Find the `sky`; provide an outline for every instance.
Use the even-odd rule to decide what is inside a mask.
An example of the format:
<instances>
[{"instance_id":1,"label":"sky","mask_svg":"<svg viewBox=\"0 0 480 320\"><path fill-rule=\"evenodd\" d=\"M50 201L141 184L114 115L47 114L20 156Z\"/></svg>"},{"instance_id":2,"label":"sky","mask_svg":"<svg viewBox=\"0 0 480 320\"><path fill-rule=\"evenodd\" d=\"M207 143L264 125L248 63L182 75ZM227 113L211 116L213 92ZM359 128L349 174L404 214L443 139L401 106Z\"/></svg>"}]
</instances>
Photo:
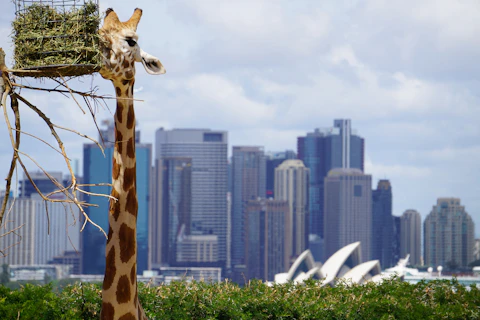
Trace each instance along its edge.
<instances>
[{"instance_id":1,"label":"sky","mask_svg":"<svg viewBox=\"0 0 480 320\"><path fill-rule=\"evenodd\" d=\"M149 76L141 65L137 66L135 98L144 100L136 103L136 115L143 142L154 143L154 132L159 128L207 128L229 131L229 148L234 145L263 145L266 151L296 150L297 138L319 127L332 127L334 119L349 118L360 136L365 138L365 172L372 175L373 188L379 179L390 179L393 190L393 214L398 216L408 209L416 209L425 218L439 197L458 197L475 222L476 237L480 236L480 89L478 58L480 54L480 2L476 0L445 1L441 0L406 1L386 0L357 1L207 0L135 0L101 0L101 12L112 6L122 20L127 20L136 6L143 9L143 17L138 27L139 43L143 50L159 58L167 70L165 75ZM57 124L71 128L96 138L97 134L91 114L83 114L72 99L58 94L23 91L22 94L44 111ZM36 159L45 169L67 171L60 157L28 136L23 136L21 149ZM7 63L12 56L11 23L15 15L12 1L3 0L0 15L0 46L7 51ZM100 94L114 95L113 86L98 75L69 82L73 89L86 89L95 86ZM6 178L12 153L5 122L1 119L0 129L0 175ZM22 129L52 142L48 131L33 113L22 107ZM71 133L61 132L71 159L82 159L82 144L87 141ZM111 101L94 109L97 120L112 119L115 104ZM23 84L51 86L49 82L24 79ZM34 164L26 159L29 168L34 169Z\"/></svg>"}]
</instances>

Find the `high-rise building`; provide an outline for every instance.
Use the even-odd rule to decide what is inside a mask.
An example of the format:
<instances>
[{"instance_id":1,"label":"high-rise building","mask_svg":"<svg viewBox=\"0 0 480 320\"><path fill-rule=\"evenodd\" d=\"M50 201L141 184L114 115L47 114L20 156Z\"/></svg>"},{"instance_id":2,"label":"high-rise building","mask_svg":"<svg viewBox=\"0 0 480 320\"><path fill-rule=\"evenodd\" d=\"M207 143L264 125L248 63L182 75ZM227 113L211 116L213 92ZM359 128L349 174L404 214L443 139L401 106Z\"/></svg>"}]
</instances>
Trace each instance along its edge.
<instances>
[{"instance_id":1,"label":"high-rise building","mask_svg":"<svg viewBox=\"0 0 480 320\"><path fill-rule=\"evenodd\" d=\"M42 171L37 171L35 172L29 172L29 175L32 180L37 188L45 195L51 192L55 191L59 189L57 185L53 183L51 179L55 179L58 183L63 184L63 176L62 172L48 172L49 176L48 176ZM20 197L27 198L33 194L37 194L37 191L34 186L24 173L24 177L20 184Z\"/></svg>"},{"instance_id":2,"label":"high-rise building","mask_svg":"<svg viewBox=\"0 0 480 320\"><path fill-rule=\"evenodd\" d=\"M152 258L152 262L157 265L165 265L172 266L176 265L177 247L177 243L183 239L186 235L190 235L191 219L191 210L192 168L192 162L191 158L179 157L164 157L162 163L162 192L161 203L162 213L161 228L156 232L152 232L151 238L154 237L154 241L157 245L152 248L151 252ZM155 249L159 249L159 253Z\"/></svg>"},{"instance_id":3,"label":"high-rise building","mask_svg":"<svg viewBox=\"0 0 480 320\"><path fill-rule=\"evenodd\" d=\"M401 217L397 216L392 216L393 225L392 248L392 258L393 262L397 263L398 262L400 258L406 258L401 256L400 245L401 247Z\"/></svg>"},{"instance_id":4,"label":"high-rise building","mask_svg":"<svg viewBox=\"0 0 480 320\"><path fill-rule=\"evenodd\" d=\"M227 259L227 175L227 160L228 144L227 131L214 131L207 129L181 129L165 130L161 128L156 131L155 146L155 167L153 177L155 184L155 189L150 226L153 233L162 228L163 217L169 213L162 208L162 198L164 193L162 172L164 158L181 157L191 158L191 200L190 235L216 235L218 243L217 266L224 267ZM158 242L151 239L152 247L159 246Z\"/></svg>"},{"instance_id":5,"label":"high-rise building","mask_svg":"<svg viewBox=\"0 0 480 320\"><path fill-rule=\"evenodd\" d=\"M308 201L309 169L305 167L301 160L284 160L275 170L275 200L283 200L288 202L289 210L287 217L287 225L291 228L284 230L289 234L288 237L292 239L292 243L285 243L285 252L293 261L304 251L308 248Z\"/></svg>"},{"instance_id":6,"label":"high-rise building","mask_svg":"<svg viewBox=\"0 0 480 320\"><path fill-rule=\"evenodd\" d=\"M325 218L324 226L325 258L326 259L343 247L354 242L360 241L362 245L362 260L367 262L370 258L371 240L372 202L371 175L366 175L358 169L332 169L325 179L325 206L324 210Z\"/></svg>"},{"instance_id":7,"label":"high-rise building","mask_svg":"<svg viewBox=\"0 0 480 320\"><path fill-rule=\"evenodd\" d=\"M290 227L286 224L289 211L288 201L260 199L262 200L252 200L247 202L245 230L246 234L245 250L246 254L245 259L247 279L257 278L266 281L273 281L275 274L283 272L289 268L290 264L289 257L285 251L285 243L291 242L291 239L286 231Z\"/></svg>"},{"instance_id":8,"label":"high-rise building","mask_svg":"<svg viewBox=\"0 0 480 320\"><path fill-rule=\"evenodd\" d=\"M364 139L351 129L351 121L347 119L334 120L334 127L328 128L317 129L313 132L309 133L304 137L298 137L297 146L298 159L302 160L310 170L309 207L310 213L309 220L309 233L324 237L324 216L323 212L324 206L324 180L330 170L336 168L354 168L364 171Z\"/></svg>"},{"instance_id":9,"label":"high-rise building","mask_svg":"<svg viewBox=\"0 0 480 320\"><path fill-rule=\"evenodd\" d=\"M148 243L149 209L151 162L152 144L140 143L140 132L136 131L135 137L136 147L136 181L138 204L137 227L137 272L141 274L145 270L149 269L148 262ZM96 186L90 186L94 184L101 184L112 183L112 165L114 149L114 123L105 120L106 129L101 130L99 141L104 141L104 152L95 144L83 144L83 167L85 191L93 193L110 195L111 187L106 185ZM104 274L105 266L105 257L106 237L97 227L87 223L81 235L82 269L83 274ZM84 199L87 202L98 206L84 208L91 220L98 224L106 233L108 229L109 199L105 197L92 196L87 194Z\"/></svg>"},{"instance_id":10,"label":"high-rise building","mask_svg":"<svg viewBox=\"0 0 480 320\"><path fill-rule=\"evenodd\" d=\"M12 265L31 265L46 264L55 257L61 255L66 251L79 249L79 236L80 224L78 220L78 209L74 207L66 207L61 203L46 202L37 194L32 194L29 198L23 197L15 199L15 203L8 215L8 219L4 220L3 226L7 232L15 229L15 232L8 233L0 238L0 248L6 256L2 258L1 263ZM13 200L9 199L8 206L11 206ZM0 203L4 200L0 197Z\"/></svg>"},{"instance_id":11,"label":"high-rise building","mask_svg":"<svg viewBox=\"0 0 480 320\"><path fill-rule=\"evenodd\" d=\"M401 234L400 239L400 255L403 259L409 254L410 256L409 260L410 264L415 265L421 265L421 217L420 213L412 209L410 209L405 211L401 217L401 225L400 230Z\"/></svg>"},{"instance_id":12,"label":"high-rise building","mask_svg":"<svg viewBox=\"0 0 480 320\"><path fill-rule=\"evenodd\" d=\"M390 268L398 262L393 260L393 232L394 230L392 212L392 188L390 182L387 180L379 180L377 187L377 189L372 191L372 216L371 255L370 260L379 260L382 268Z\"/></svg>"},{"instance_id":13,"label":"high-rise building","mask_svg":"<svg viewBox=\"0 0 480 320\"><path fill-rule=\"evenodd\" d=\"M437 203L424 221L424 247L425 265L435 267L441 265L448 268L463 267L467 267L469 263L473 261L474 235L474 222L463 206L461 206L459 198L438 198Z\"/></svg>"},{"instance_id":14,"label":"high-rise building","mask_svg":"<svg viewBox=\"0 0 480 320\"><path fill-rule=\"evenodd\" d=\"M232 208L231 212L232 216L232 227L231 256L233 265L245 265L245 213L247 201L265 197L266 189L266 173L265 169L266 161L263 147L249 146L234 146L232 153Z\"/></svg>"},{"instance_id":15,"label":"high-rise building","mask_svg":"<svg viewBox=\"0 0 480 320\"><path fill-rule=\"evenodd\" d=\"M474 246L473 261L475 261L480 260L480 239L476 237Z\"/></svg>"},{"instance_id":16,"label":"high-rise building","mask_svg":"<svg viewBox=\"0 0 480 320\"><path fill-rule=\"evenodd\" d=\"M266 193L265 198L271 198L275 199L274 189L275 185L274 186L275 174L275 170L283 161L293 159L297 159L296 153L292 150L287 150L279 152L266 152Z\"/></svg>"}]
</instances>

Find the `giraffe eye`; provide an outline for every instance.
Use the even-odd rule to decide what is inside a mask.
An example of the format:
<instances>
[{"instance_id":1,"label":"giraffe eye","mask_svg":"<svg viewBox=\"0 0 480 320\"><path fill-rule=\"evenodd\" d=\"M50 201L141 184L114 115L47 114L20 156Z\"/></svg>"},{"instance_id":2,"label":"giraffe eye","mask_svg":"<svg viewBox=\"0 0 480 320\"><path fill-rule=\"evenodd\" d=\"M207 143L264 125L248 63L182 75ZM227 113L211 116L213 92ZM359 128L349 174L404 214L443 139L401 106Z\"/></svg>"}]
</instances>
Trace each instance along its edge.
<instances>
[{"instance_id":1,"label":"giraffe eye","mask_svg":"<svg viewBox=\"0 0 480 320\"><path fill-rule=\"evenodd\" d=\"M136 44L135 40L131 39L126 39L126 41L130 47L132 47L136 45Z\"/></svg>"}]
</instances>

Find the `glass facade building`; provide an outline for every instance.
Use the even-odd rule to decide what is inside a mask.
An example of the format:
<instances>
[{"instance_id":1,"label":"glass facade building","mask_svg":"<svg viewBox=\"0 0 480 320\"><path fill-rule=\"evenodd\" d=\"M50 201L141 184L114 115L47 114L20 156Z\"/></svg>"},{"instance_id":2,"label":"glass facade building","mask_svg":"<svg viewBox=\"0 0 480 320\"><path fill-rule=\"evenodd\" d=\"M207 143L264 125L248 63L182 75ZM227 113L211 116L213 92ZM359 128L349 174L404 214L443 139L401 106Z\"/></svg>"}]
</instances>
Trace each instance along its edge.
<instances>
[{"instance_id":1,"label":"glass facade building","mask_svg":"<svg viewBox=\"0 0 480 320\"><path fill-rule=\"evenodd\" d=\"M172 266L176 264L176 251L177 243L187 235L190 235L191 215L191 195L192 163L191 158L174 157L168 158L163 158L162 189L162 227L160 232L161 242L161 261L165 264Z\"/></svg>"},{"instance_id":2,"label":"glass facade building","mask_svg":"<svg viewBox=\"0 0 480 320\"><path fill-rule=\"evenodd\" d=\"M366 175L358 169L332 169L329 173L325 180L325 227L324 232L325 240L325 260L343 247L355 242L360 241L362 245L362 261L369 261L371 256L372 197L371 175Z\"/></svg>"},{"instance_id":3,"label":"glass facade building","mask_svg":"<svg viewBox=\"0 0 480 320\"><path fill-rule=\"evenodd\" d=\"M415 210L409 209L404 212L400 219L400 223L401 225L400 230L401 234L400 239L400 256L404 259L408 253L410 255L409 260L410 264L415 265L421 265L421 216L419 212Z\"/></svg>"},{"instance_id":4,"label":"glass facade building","mask_svg":"<svg viewBox=\"0 0 480 320\"><path fill-rule=\"evenodd\" d=\"M137 231L137 273L140 274L149 269L148 262L148 240L149 212L150 182L152 148L151 144L142 144L139 140L140 135L137 131L136 136L136 182L138 202ZM96 144L83 144L83 180L85 184L112 183L112 165L114 149L113 142L113 123L101 133L106 144L104 148L105 156ZM87 223L84 230L81 234L82 274L104 274L105 266L105 255L106 239L103 233L91 224ZM89 215L90 219L108 232L109 198L85 195L84 200L89 203L96 205L85 208L85 212ZM85 191L94 193L111 194L111 186L86 186Z\"/></svg>"},{"instance_id":5,"label":"glass facade building","mask_svg":"<svg viewBox=\"0 0 480 320\"><path fill-rule=\"evenodd\" d=\"M265 156L263 147L245 146L234 146L232 153L232 208L231 212L232 216L232 227L231 256L233 265L241 265L245 264L245 213L247 200L257 200L259 197L264 198L266 188L265 181L266 176L265 171Z\"/></svg>"},{"instance_id":6,"label":"glass facade building","mask_svg":"<svg viewBox=\"0 0 480 320\"><path fill-rule=\"evenodd\" d=\"M465 211L465 207L461 205L459 198L438 198L437 203L424 221L424 259L425 265L435 267L440 265L451 270L460 267L467 267L473 260L474 238L474 223L470 215Z\"/></svg>"},{"instance_id":7,"label":"glass facade building","mask_svg":"<svg viewBox=\"0 0 480 320\"><path fill-rule=\"evenodd\" d=\"M245 259L247 280L256 278L266 281L273 281L276 273L285 272L290 266L290 257L285 251L285 244L291 241L288 231L287 219L289 209L288 202L277 200L263 200L251 200L246 202L245 221L245 233L246 237L245 246Z\"/></svg>"},{"instance_id":8,"label":"glass facade building","mask_svg":"<svg viewBox=\"0 0 480 320\"><path fill-rule=\"evenodd\" d=\"M275 170L280 164L286 160L290 160L297 159L296 153L292 150L287 150L280 152L267 152L266 155L266 199L270 198L275 199L274 185L275 177Z\"/></svg>"},{"instance_id":9,"label":"glass facade building","mask_svg":"<svg viewBox=\"0 0 480 320\"><path fill-rule=\"evenodd\" d=\"M166 213L162 207L163 182L162 172L158 169L163 167L163 159L175 157L186 157L191 159L191 210L190 231L191 235L216 235L218 239L217 267L225 267L227 259L227 167L228 137L226 131L214 131L207 129L181 129L165 130L161 128L156 131L155 144L155 164L154 175L155 195L153 200L152 219L151 227L154 233L161 229L161 221ZM152 239L153 251L159 244L157 240ZM153 264L161 262L157 259Z\"/></svg>"},{"instance_id":10,"label":"glass facade building","mask_svg":"<svg viewBox=\"0 0 480 320\"><path fill-rule=\"evenodd\" d=\"M334 120L334 127L317 129L313 132L309 133L304 137L298 137L297 142L297 147L298 159L302 160L310 170L309 207L310 211L309 222L309 233L317 235L323 239L324 221L323 213L324 209L324 180L330 170L336 168L354 168L364 171L364 139L357 134L351 128L351 121L347 119Z\"/></svg>"},{"instance_id":11,"label":"glass facade building","mask_svg":"<svg viewBox=\"0 0 480 320\"><path fill-rule=\"evenodd\" d=\"M397 263L393 259L393 237L394 231L392 211L392 188L390 182L387 180L380 180L376 189L372 191L372 234L371 239L372 243L370 260L379 260L382 268L387 268L392 267Z\"/></svg>"}]
</instances>

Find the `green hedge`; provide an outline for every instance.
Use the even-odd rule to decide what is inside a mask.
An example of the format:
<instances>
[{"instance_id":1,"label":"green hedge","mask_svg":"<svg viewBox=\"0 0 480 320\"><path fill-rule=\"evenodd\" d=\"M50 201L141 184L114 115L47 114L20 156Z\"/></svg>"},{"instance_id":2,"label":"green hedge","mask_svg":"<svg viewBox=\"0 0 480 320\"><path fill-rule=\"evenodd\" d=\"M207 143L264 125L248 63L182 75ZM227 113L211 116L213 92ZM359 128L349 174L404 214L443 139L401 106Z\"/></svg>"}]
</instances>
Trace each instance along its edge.
<instances>
[{"instance_id":1,"label":"green hedge","mask_svg":"<svg viewBox=\"0 0 480 320\"><path fill-rule=\"evenodd\" d=\"M139 297L148 316L153 319L480 319L480 289L474 286L467 288L454 281L436 281L411 284L392 279L381 284L353 285L341 284L334 288L320 288L315 281L309 281L300 286L289 284L270 287L258 281L253 281L242 288L230 282L215 284L203 282L175 282L157 287L147 286L140 284ZM93 284L77 284L67 286L60 292L56 292L51 285L40 286L26 285L18 290L12 290L0 285L0 319L98 319L101 305L100 286Z\"/></svg>"}]
</instances>

